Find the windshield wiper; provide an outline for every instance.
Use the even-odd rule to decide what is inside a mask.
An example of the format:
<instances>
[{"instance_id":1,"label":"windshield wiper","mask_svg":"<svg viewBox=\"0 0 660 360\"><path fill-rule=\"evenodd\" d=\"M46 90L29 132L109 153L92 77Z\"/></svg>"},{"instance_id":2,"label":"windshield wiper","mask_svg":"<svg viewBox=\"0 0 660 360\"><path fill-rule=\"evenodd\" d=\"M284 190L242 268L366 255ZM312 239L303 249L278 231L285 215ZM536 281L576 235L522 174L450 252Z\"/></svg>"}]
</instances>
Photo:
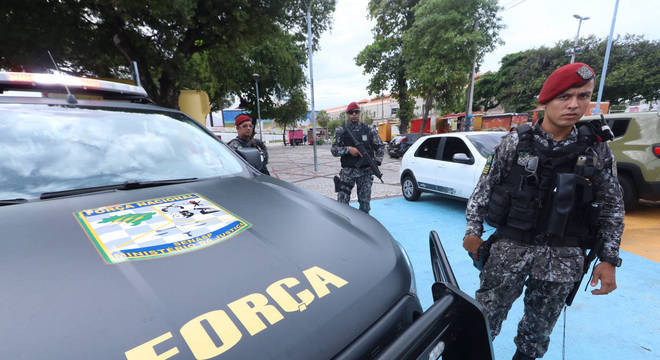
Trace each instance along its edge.
<instances>
[{"instance_id":1,"label":"windshield wiper","mask_svg":"<svg viewBox=\"0 0 660 360\"><path fill-rule=\"evenodd\" d=\"M90 193L102 191L115 190L129 190L152 187L176 184L191 182L196 180L199 178L182 178L180 179L174 179L151 181L127 181L120 184L99 186L95 187L83 188L52 192L45 192L40 195L40 199L48 199L60 197Z\"/></svg>"},{"instance_id":2,"label":"windshield wiper","mask_svg":"<svg viewBox=\"0 0 660 360\"><path fill-rule=\"evenodd\" d=\"M22 198L17 198L13 199L4 199L0 200L0 206L13 205L27 202L29 200Z\"/></svg>"}]
</instances>

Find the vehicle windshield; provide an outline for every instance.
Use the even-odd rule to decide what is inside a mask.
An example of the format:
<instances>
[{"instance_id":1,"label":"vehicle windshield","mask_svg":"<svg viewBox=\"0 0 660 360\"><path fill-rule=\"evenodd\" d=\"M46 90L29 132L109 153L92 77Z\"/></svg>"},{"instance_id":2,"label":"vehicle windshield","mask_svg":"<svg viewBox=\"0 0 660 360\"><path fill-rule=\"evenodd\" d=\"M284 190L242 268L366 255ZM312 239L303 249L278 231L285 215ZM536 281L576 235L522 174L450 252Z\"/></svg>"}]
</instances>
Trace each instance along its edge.
<instances>
[{"instance_id":1,"label":"vehicle windshield","mask_svg":"<svg viewBox=\"0 0 660 360\"><path fill-rule=\"evenodd\" d=\"M493 132L489 133L485 132L481 134L467 135L468 138L483 157L487 157L488 155L493 153L494 148L499 142L504 135L506 135L506 132Z\"/></svg>"},{"instance_id":2,"label":"vehicle windshield","mask_svg":"<svg viewBox=\"0 0 660 360\"><path fill-rule=\"evenodd\" d=\"M37 198L43 193L118 184L130 181L135 182L188 178L202 178L234 174L244 171L243 166L227 147L205 132L190 119L180 114L151 110L94 108L33 104L0 104L0 174L0 199Z\"/></svg>"}]
</instances>

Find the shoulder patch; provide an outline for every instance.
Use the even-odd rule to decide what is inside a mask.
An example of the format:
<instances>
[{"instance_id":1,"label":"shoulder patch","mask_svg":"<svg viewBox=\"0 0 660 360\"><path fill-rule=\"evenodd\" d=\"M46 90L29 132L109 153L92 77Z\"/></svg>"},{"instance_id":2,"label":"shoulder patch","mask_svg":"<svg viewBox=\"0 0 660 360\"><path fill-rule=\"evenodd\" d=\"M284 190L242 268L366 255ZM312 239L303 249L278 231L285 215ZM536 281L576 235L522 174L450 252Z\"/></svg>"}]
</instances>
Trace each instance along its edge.
<instances>
[{"instance_id":1,"label":"shoulder patch","mask_svg":"<svg viewBox=\"0 0 660 360\"><path fill-rule=\"evenodd\" d=\"M493 159L493 154L489 154L487 158L487 159L486 163L482 172L482 174L486 175L489 173Z\"/></svg>"}]
</instances>

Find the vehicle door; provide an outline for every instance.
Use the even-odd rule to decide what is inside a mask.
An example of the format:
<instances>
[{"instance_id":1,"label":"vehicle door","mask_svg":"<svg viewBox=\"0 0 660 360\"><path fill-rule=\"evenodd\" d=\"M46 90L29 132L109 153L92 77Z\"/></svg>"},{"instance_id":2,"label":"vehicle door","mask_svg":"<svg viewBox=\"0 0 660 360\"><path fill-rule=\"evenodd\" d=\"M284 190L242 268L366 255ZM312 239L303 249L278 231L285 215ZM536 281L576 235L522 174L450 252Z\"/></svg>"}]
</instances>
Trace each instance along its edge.
<instances>
[{"instance_id":1,"label":"vehicle door","mask_svg":"<svg viewBox=\"0 0 660 360\"><path fill-rule=\"evenodd\" d=\"M476 168L475 163L475 156L461 137L455 136L446 136L441 148L438 153L438 170L436 183L438 191L448 195L464 198L468 198L471 194L474 188L475 183L474 181Z\"/></svg>"},{"instance_id":2,"label":"vehicle door","mask_svg":"<svg viewBox=\"0 0 660 360\"><path fill-rule=\"evenodd\" d=\"M412 160L413 162L412 170L417 181L419 187L425 189L434 190L434 182L437 176L439 169L439 163L437 159L442 137L429 137L416 149Z\"/></svg>"}]
</instances>

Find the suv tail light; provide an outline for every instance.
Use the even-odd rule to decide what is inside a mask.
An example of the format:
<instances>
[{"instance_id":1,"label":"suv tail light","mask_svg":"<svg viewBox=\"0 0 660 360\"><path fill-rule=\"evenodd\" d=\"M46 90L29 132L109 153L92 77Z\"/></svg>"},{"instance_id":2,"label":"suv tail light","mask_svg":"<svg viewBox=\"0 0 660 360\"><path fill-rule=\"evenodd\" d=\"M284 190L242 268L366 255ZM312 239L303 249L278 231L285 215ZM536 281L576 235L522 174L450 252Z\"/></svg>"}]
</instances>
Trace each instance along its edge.
<instances>
[{"instance_id":1,"label":"suv tail light","mask_svg":"<svg viewBox=\"0 0 660 360\"><path fill-rule=\"evenodd\" d=\"M652 150L654 154L657 158L660 158L660 144L655 144L653 145L652 146Z\"/></svg>"}]
</instances>

